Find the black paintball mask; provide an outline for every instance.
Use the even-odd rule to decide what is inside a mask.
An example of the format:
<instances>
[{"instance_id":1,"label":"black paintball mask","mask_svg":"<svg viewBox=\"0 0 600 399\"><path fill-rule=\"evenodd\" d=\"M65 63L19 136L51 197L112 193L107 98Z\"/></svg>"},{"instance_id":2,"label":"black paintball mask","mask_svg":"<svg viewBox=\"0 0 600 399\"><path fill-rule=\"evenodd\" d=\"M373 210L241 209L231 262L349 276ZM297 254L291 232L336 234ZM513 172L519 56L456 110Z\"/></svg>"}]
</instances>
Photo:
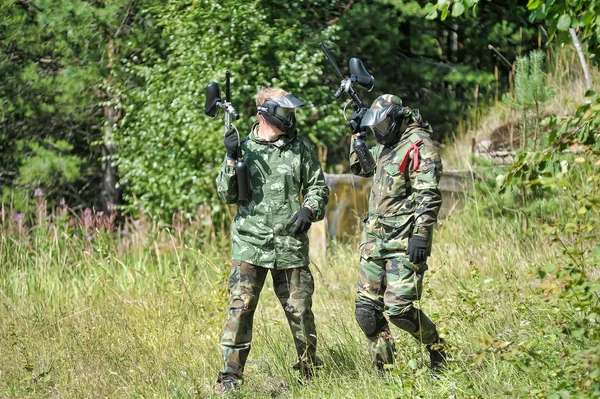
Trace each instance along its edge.
<instances>
[{"instance_id":1,"label":"black paintball mask","mask_svg":"<svg viewBox=\"0 0 600 399\"><path fill-rule=\"evenodd\" d=\"M284 95L286 96L275 98L269 98L261 105L257 106L258 113L263 116L268 123L287 134L293 133L296 127L295 108L306 105L303 102L291 94Z\"/></svg>"},{"instance_id":2,"label":"black paintball mask","mask_svg":"<svg viewBox=\"0 0 600 399\"><path fill-rule=\"evenodd\" d=\"M403 123L406 118L407 111L410 112L408 108L397 104L390 104L376 109L372 108L367 111L361 122L361 126L370 128L374 135L378 143L385 145L392 144L398 142L407 125Z\"/></svg>"}]
</instances>

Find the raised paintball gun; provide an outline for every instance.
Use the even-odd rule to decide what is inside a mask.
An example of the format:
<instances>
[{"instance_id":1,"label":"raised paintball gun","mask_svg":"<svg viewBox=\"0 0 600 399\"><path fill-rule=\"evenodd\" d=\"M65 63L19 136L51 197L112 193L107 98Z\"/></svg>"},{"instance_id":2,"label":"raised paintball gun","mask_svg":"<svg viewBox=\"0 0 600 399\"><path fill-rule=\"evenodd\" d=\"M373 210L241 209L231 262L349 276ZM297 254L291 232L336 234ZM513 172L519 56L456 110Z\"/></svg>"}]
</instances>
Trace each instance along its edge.
<instances>
[{"instance_id":1,"label":"raised paintball gun","mask_svg":"<svg viewBox=\"0 0 600 399\"><path fill-rule=\"evenodd\" d=\"M225 134L231 129L235 129L240 144L238 147L237 161L235 167L238 190L238 201L248 201L250 198L250 177L248 165L244 160L241 151L241 142L237 128L232 124L233 120L239 119L239 115L232 105L231 101L230 78L230 72L226 70L226 97L224 103L221 99L221 92L218 82L210 82L206 87L206 100L204 110L205 114L211 117L215 117L219 109L223 109L225 114Z\"/></svg>"},{"instance_id":2,"label":"raised paintball gun","mask_svg":"<svg viewBox=\"0 0 600 399\"><path fill-rule=\"evenodd\" d=\"M350 96L352 105L354 111L351 118L348 122L352 133L354 136L353 147L356 153L363 172L367 175L375 170L375 161L365 141L367 134L366 128L361 128L360 123L367 109L354 88L355 83L370 92L374 85L374 78L366 69L360 59L354 57L350 59L349 64L350 77L344 77L335 60L322 42L319 45L325 56L330 62L339 78L342 79L340 86L333 96L339 99L345 91Z\"/></svg>"}]
</instances>

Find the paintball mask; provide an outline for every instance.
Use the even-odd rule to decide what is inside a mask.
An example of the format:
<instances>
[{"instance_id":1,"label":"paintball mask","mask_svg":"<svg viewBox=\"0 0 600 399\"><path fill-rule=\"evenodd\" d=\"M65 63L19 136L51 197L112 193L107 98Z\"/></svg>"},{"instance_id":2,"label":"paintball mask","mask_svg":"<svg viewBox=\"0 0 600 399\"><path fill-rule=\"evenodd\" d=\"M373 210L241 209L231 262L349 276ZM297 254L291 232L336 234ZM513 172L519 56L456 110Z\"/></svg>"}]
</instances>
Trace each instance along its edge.
<instances>
[{"instance_id":1,"label":"paintball mask","mask_svg":"<svg viewBox=\"0 0 600 399\"><path fill-rule=\"evenodd\" d=\"M362 119L361 126L370 128L374 134L377 141L381 144L387 145L396 142L400 137L400 129L406 113L409 109L402 105L402 101L398 96L387 94L377 97Z\"/></svg>"},{"instance_id":2,"label":"paintball mask","mask_svg":"<svg viewBox=\"0 0 600 399\"><path fill-rule=\"evenodd\" d=\"M295 108L306 105L303 102L291 94L288 94L282 97L268 99L263 104L258 106L257 109L258 113L264 117L268 123L287 134L294 132L296 124L295 112Z\"/></svg>"}]
</instances>

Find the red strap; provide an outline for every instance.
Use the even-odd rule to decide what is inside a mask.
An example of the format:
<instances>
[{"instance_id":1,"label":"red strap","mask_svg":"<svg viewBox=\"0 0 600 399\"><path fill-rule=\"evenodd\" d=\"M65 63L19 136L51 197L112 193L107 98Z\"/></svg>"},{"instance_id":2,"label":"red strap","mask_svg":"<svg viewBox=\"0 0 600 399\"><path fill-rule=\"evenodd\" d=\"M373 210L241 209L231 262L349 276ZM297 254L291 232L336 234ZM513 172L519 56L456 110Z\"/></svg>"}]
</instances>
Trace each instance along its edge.
<instances>
[{"instance_id":1,"label":"red strap","mask_svg":"<svg viewBox=\"0 0 600 399\"><path fill-rule=\"evenodd\" d=\"M399 167L399 171L404 174L410 158L410 154L414 152L413 161L413 170L417 170L419 165L419 144L423 141L420 137L415 143L411 143L411 145L406 153L404 158Z\"/></svg>"}]
</instances>

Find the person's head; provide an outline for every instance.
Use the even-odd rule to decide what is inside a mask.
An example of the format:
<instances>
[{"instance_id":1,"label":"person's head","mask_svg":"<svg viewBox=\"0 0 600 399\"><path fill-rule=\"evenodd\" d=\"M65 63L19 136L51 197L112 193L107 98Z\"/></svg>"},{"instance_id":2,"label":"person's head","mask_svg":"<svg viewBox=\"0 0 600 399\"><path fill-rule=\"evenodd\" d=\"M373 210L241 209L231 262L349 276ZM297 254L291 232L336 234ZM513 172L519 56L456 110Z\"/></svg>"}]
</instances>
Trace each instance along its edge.
<instances>
[{"instance_id":1,"label":"person's head","mask_svg":"<svg viewBox=\"0 0 600 399\"><path fill-rule=\"evenodd\" d=\"M289 93L279 88L263 88L257 94L255 99L257 107L259 123L262 125L266 124L270 127L285 134L294 132L296 127L295 108L305 105L304 103Z\"/></svg>"},{"instance_id":2,"label":"person's head","mask_svg":"<svg viewBox=\"0 0 600 399\"><path fill-rule=\"evenodd\" d=\"M389 94L385 94L378 97L364 115L361 121L361 126L371 128L378 142L385 145L397 142L406 129L409 117L411 116L411 111L409 107L404 106L400 97Z\"/></svg>"}]
</instances>

